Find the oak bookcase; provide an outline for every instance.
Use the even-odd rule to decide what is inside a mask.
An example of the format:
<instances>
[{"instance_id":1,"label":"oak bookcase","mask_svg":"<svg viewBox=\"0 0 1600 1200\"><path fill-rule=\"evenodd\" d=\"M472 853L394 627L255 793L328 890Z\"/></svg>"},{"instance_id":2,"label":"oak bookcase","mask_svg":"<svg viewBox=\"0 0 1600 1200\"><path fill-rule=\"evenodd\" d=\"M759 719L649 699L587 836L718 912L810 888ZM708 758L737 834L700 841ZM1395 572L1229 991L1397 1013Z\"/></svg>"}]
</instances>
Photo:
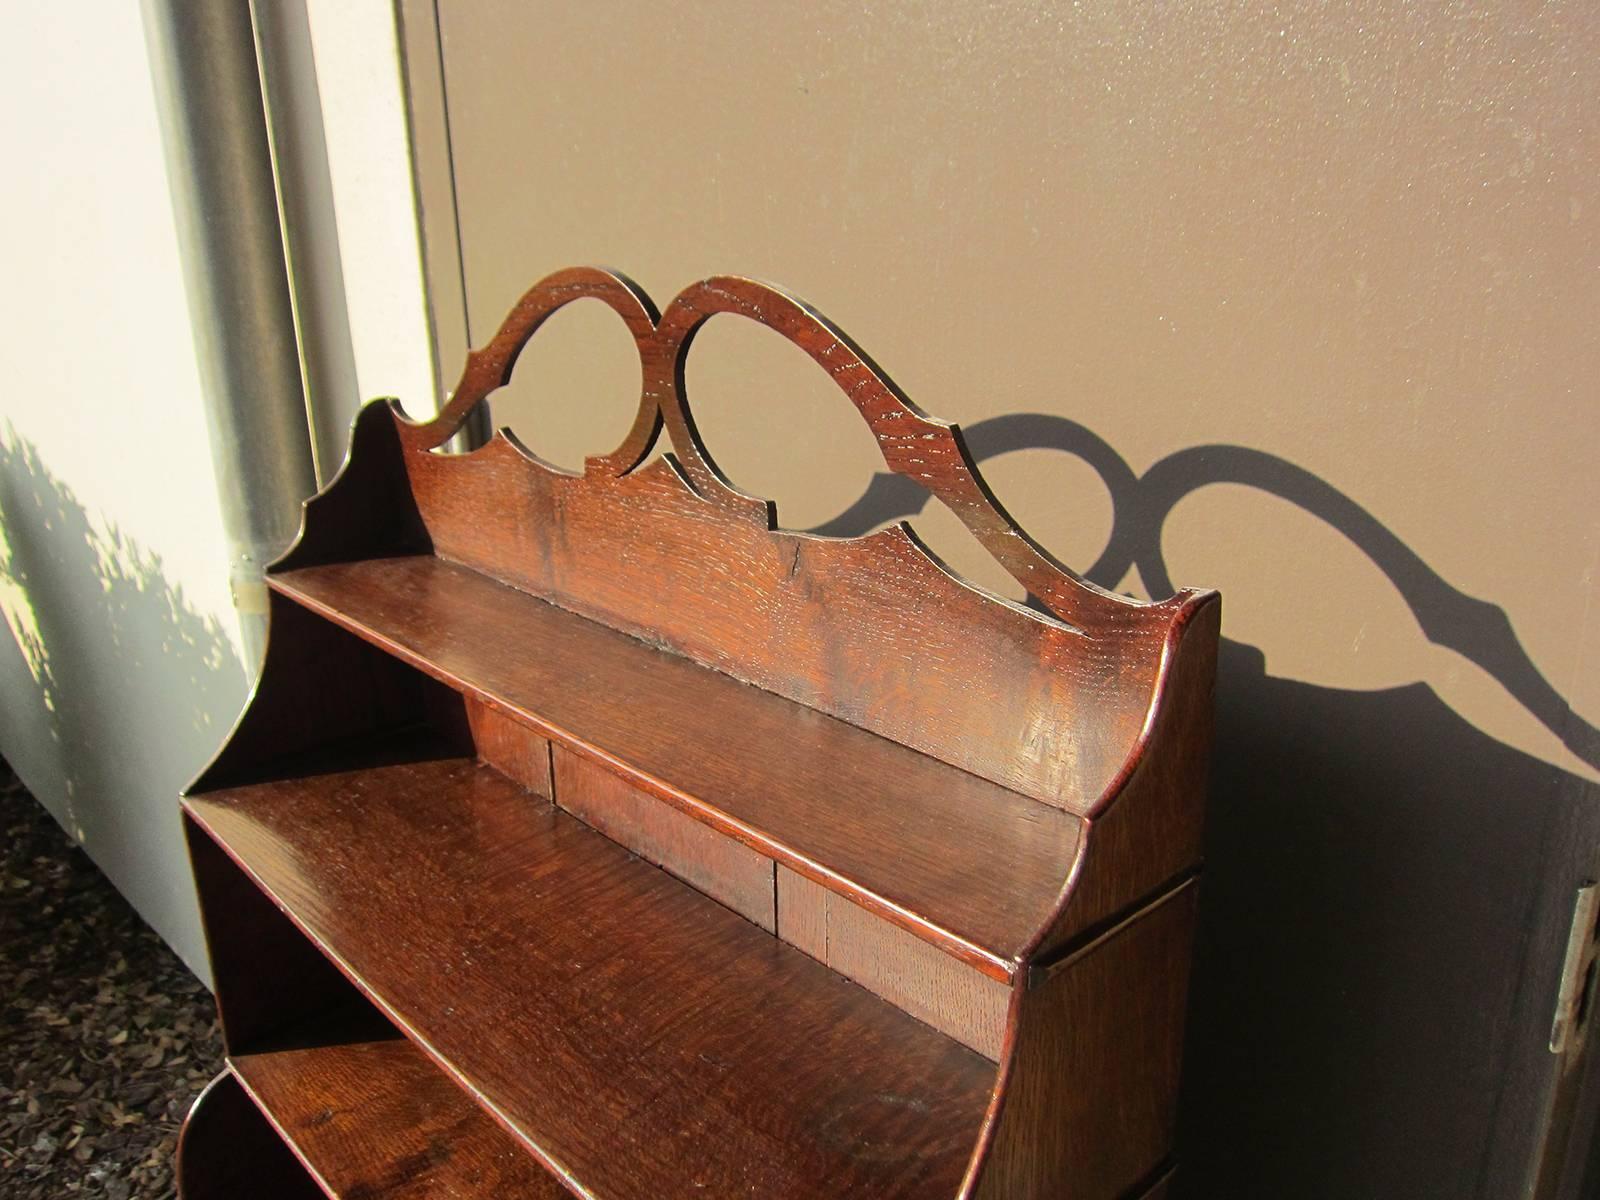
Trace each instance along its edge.
<instances>
[{"instance_id":1,"label":"oak bookcase","mask_svg":"<svg viewBox=\"0 0 1600 1200\"><path fill-rule=\"evenodd\" d=\"M184 1200L224 1197L762 1197L1122 1200L1166 1195L1196 899L1219 608L1215 592L1140 603L1082 582L1015 527L981 479L956 427L921 414L845 337L802 303L752 280L719 277L689 287L659 315L639 288L608 270L558 272L528 291L433 421L413 424L389 401L362 410L343 472L307 506L298 543L270 569L271 631L262 677L232 736L182 800L228 1058L184 1125L178 1167ZM901 524L852 540L778 530L771 506L731 487L696 434L681 369L696 329L723 312L756 320L789 338L830 374L871 428L888 466L946 503L1034 600L1019 606L956 579ZM468 454L443 449L551 312L580 297L602 300L628 325L641 353L642 404L624 444L574 475L543 464L503 432ZM672 453L646 459L664 427Z\"/></svg>"}]
</instances>

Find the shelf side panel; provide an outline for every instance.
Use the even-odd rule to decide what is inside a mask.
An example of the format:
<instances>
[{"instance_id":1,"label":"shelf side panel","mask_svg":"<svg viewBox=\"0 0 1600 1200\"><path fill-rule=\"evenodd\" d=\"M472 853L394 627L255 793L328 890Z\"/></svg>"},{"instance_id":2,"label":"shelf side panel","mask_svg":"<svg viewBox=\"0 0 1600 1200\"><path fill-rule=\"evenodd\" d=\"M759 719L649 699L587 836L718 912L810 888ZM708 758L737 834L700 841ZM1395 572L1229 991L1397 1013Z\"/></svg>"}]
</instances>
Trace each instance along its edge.
<instances>
[{"instance_id":1,"label":"shelf side panel","mask_svg":"<svg viewBox=\"0 0 1600 1200\"><path fill-rule=\"evenodd\" d=\"M183 823L198 892L223 1037L229 1053L237 1053L324 1013L348 1006L354 990L335 966L322 956L187 813Z\"/></svg>"},{"instance_id":2,"label":"shelf side panel","mask_svg":"<svg viewBox=\"0 0 1600 1200\"><path fill-rule=\"evenodd\" d=\"M975 1200L1056 1200L1065 1194L1081 1200L1123 1200L1171 1156L1181 1066L1189 958L1197 910L1198 884L1192 880L1067 960L1035 971L1033 985L1021 996L1010 1063L994 1134L973 1195Z\"/></svg>"},{"instance_id":3,"label":"shelf side panel","mask_svg":"<svg viewBox=\"0 0 1600 1200\"><path fill-rule=\"evenodd\" d=\"M1178 638L1144 752L1105 810L1090 823L1081 850L1083 861L1074 885L1032 951L1032 957L1049 958L1089 931L1111 923L1200 868L1211 757L1221 602L1215 595L1198 607ZM1181 958L1187 963L1191 953L1186 947Z\"/></svg>"},{"instance_id":4,"label":"shelf side panel","mask_svg":"<svg viewBox=\"0 0 1600 1200\"><path fill-rule=\"evenodd\" d=\"M472 745L463 700L454 690L274 591L269 593L270 632L261 674L245 708L223 746L184 793L195 794L280 772L296 759L342 743L408 727L424 727L463 746Z\"/></svg>"},{"instance_id":5,"label":"shelf side panel","mask_svg":"<svg viewBox=\"0 0 1600 1200\"><path fill-rule=\"evenodd\" d=\"M429 538L407 479L393 401L378 399L365 403L353 422L346 457L337 474L319 493L303 502L301 528L295 542L268 569L286 569L385 555L430 552Z\"/></svg>"}]
</instances>

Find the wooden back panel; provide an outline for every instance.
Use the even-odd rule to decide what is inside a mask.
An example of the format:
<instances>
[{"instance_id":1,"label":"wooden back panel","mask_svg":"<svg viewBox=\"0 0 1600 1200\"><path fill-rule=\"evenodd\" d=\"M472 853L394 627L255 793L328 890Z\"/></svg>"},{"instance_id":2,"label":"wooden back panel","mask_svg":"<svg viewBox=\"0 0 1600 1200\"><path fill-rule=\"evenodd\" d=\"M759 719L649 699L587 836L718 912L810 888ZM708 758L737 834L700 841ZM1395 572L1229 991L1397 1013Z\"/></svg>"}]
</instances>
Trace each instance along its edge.
<instances>
[{"instance_id":1,"label":"wooden back panel","mask_svg":"<svg viewBox=\"0 0 1600 1200\"><path fill-rule=\"evenodd\" d=\"M559 272L527 292L488 347L473 353L449 404L434 421L415 425L393 412L416 508L435 552L587 616L1067 810L1091 814L1126 776L1185 615L1205 597L1188 591L1160 603L1139 603L1092 586L1055 561L1011 521L982 479L955 425L923 415L847 339L812 310L768 285L732 278L715 278L685 289L659 318L647 297L621 275L587 268ZM891 469L917 481L952 509L996 559L1049 610L1049 616L982 592L949 573L902 524L856 540L822 538L774 529L771 504L738 493L716 466L695 428L682 380L688 348L701 324L722 312L757 320L790 339L830 374L866 422ZM552 312L582 297L600 299L622 317L640 350L643 384L638 415L622 444L575 476L539 461L502 432L477 452L456 456L439 450L476 406L508 379L522 348ZM674 449L665 459L639 466L664 426Z\"/></svg>"}]
</instances>

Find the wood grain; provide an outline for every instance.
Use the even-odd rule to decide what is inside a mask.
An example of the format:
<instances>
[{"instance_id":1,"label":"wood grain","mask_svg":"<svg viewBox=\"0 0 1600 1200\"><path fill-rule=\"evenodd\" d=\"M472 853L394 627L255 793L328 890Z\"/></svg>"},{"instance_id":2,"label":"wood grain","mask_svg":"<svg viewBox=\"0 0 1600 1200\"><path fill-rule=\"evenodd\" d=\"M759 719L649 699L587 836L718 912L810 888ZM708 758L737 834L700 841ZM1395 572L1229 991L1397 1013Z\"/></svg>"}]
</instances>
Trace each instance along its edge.
<instances>
[{"instance_id":1,"label":"wood grain","mask_svg":"<svg viewBox=\"0 0 1600 1200\"><path fill-rule=\"evenodd\" d=\"M441 446L458 430L470 412L509 379L519 354L549 316L574 300L594 297L621 316L636 344L641 363L641 394L635 422L620 448L610 455L591 461L589 475L623 474L639 462L663 421L687 477L701 495L738 513L760 512L766 503L740 494L718 468L696 428L684 383L688 353L700 327L719 314L738 316L766 326L801 349L832 379L868 426L889 469L921 485L946 504L1005 569L1064 620L1080 627L1110 627L1169 606L1175 611L1186 602L1185 594L1153 605L1138 602L1093 585L1049 555L1013 521L984 480L957 426L922 412L856 344L814 308L772 284L737 276L718 276L692 284L678 294L659 317L649 297L633 281L613 270L580 267L561 270L534 284L515 305L488 346L471 353L452 399L431 422L403 425L400 436L414 454Z\"/></svg>"},{"instance_id":2,"label":"wood grain","mask_svg":"<svg viewBox=\"0 0 1600 1200\"><path fill-rule=\"evenodd\" d=\"M1013 975L1022 950L1049 920L1075 856L1079 819L837 720L729 678L437 558L417 556L314 568L275 576L272 586L447 683L515 716L559 744L606 764L636 784L795 870L850 895L876 913L1004 981Z\"/></svg>"},{"instance_id":3,"label":"wood grain","mask_svg":"<svg viewBox=\"0 0 1600 1200\"><path fill-rule=\"evenodd\" d=\"M328 1195L349 1200L494 1200L503 1196L529 1200L570 1200L570 1193L409 1041L393 1033L371 1040L301 1046L232 1057L231 1069Z\"/></svg>"},{"instance_id":4,"label":"wood grain","mask_svg":"<svg viewBox=\"0 0 1600 1200\"><path fill-rule=\"evenodd\" d=\"M619 315L637 344L651 342L659 316L654 303L638 285L618 271L589 267L571 267L552 274L527 291L512 308L489 343L470 352L448 402L430 422L401 427L406 443L419 451L441 446L461 429L466 419L492 392L507 383L526 344L551 315L580 298L598 300ZM635 467L652 445L661 427L660 407L648 393L643 395L637 417L620 446L610 454L588 460L590 472L620 474Z\"/></svg>"},{"instance_id":5,"label":"wood grain","mask_svg":"<svg viewBox=\"0 0 1600 1200\"><path fill-rule=\"evenodd\" d=\"M784 337L814 360L856 409L876 441L887 468L927 489L954 513L1001 566L1063 621L1089 632L1143 624L1163 611L1182 609L1186 596L1146 605L1093 585L1048 554L1009 516L983 478L957 426L924 413L848 337L811 306L773 285L739 276L719 276L690 285L673 299L658 322L652 345L641 348L646 397L655 394L673 444L697 490L714 499L722 495L741 498L715 464L692 419L684 382L688 352L698 329L721 313L755 321Z\"/></svg>"},{"instance_id":6,"label":"wood grain","mask_svg":"<svg viewBox=\"0 0 1600 1200\"><path fill-rule=\"evenodd\" d=\"M1060 905L1027 956L1046 959L1092 930L1120 917L1178 879L1200 869L1212 738L1221 602L1214 594L1192 608L1191 618L1175 628L1164 672L1165 683L1149 727L1131 756L1124 782L1112 793L1111 802L1088 823L1081 847L1082 863Z\"/></svg>"},{"instance_id":7,"label":"wood grain","mask_svg":"<svg viewBox=\"0 0 1600 1200\"><path fill-rule=\"evenodd\" d=\"M623 781L615 774L558 746L554 751L555 800L565 810L634 853L683 880L769 932L776 933L774 861Z\"/></svg>"},{"instance_id":8,"label":"wood grain","mask_svg":"<svg viewBox=\"0 0 1600 1200\"><path fill-rule=\"evenodd\" d=\"M467 759L379 766L242 787L186 800L187 810L384 1012L444 1069L475 1092L550 1168L600 1196L811 1197L822 1180L832 1196L919 1197L956 1194L995 1082L995 1064L886 1004L554 808L542 807L498 773Z\"/></svg>"},{"instance_id":9,"label":"wood grain","mask_svg":"<svg viewBox=\"0 0 1600 1200\"><path fill-rule=\"evenodd\" d=\"M1093 586L1051 557L1014 522L983 479L957 427L921 412L855 344L811 307L773 286L729 275L684 288L659 319L641 289L615 272L580 267L556 273L528 289L488 347L471 355L456 394L436 420L417 426L394 412L415 501L435 552L771 690L1074 812L1094 812L1145 722L1168 634L1202 594L1189 592L1145 604ZM1055 615L1053 620L989 596L948 575L902 525L857 540L824 539L775 531L770 504L738 493L718 469L695 426L683 382L689 348L703 323L723 313L757 321L794 343L828 373L863 418L891 469L943 500L999 563ZM584 296L600 299L623 317L640 353L642 385L638 413L624 446L575 477L540 463L503 435L469 456L433 453L510 373L521 350L551 313ZM676 455L636 471L650 435L664 422ZM518 514L511 521L481 521L483 509ZM978 635L951 645L951 629Z\"/></svg>"},{"instance_id":10,"label":"wood grain","mask_svg":"<svg viewBox=\"0 0 1600 1200\"><path fill-rule=\"evenodd\" d=\"M1000 1058L1011 988L937 951L933 947L781 865L777 869L778 935L829 967L994 1061Z\"/></svg>"}]
</instances>

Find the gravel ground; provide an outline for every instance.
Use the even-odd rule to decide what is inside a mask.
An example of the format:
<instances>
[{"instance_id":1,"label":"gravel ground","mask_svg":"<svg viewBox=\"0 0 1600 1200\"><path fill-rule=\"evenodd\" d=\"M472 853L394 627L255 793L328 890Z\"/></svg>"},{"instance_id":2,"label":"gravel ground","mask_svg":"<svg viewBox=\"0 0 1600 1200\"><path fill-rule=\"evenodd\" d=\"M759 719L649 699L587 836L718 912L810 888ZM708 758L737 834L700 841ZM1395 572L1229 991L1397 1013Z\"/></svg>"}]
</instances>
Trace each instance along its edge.
<instances>
[{"instance_id":1,"label":"gravel ground","mask_svg":"<svg viewBox=\"0 0 1600 1200\"><path fill-rule=\"evenodd\" d=\"M172 1156L178 1128L192 1100L217 1069L222 1053L210 995L0 762L0 858L0 1154L0 1195L9 1200L52 1200L64 1196L154 1200L173 1196Z\"/></svg>"}]
</instances>

